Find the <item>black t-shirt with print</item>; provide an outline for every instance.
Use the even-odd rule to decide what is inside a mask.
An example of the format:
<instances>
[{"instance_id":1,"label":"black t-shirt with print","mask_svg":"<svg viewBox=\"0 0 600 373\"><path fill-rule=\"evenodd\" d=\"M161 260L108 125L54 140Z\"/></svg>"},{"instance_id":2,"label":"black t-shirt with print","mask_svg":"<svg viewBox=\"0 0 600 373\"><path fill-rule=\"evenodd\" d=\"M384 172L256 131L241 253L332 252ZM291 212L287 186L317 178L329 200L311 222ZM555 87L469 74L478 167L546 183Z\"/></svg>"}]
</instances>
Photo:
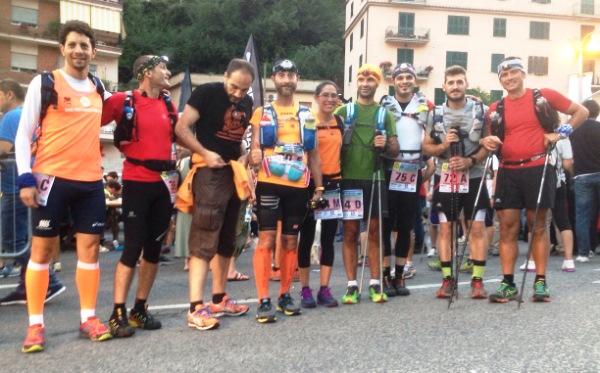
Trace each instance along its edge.
<instances>
[{"instance_id":1,"label":"black t-shirt with print","mask_svg":"<svg viewBox=\"0 0 600 373\"><path fill-rule=\"evenodd\" d=\"M252 112L253 102L251 96L245 96L237 105L231 102L225 90L224 83L207 83L197 87L192 93L187 103L199 112L200 118L195 124L196 137L203 147L220 155L225 162L238 159L241 154L241 143L244 132L248 125Z\"/></svg>"}]
</instances>

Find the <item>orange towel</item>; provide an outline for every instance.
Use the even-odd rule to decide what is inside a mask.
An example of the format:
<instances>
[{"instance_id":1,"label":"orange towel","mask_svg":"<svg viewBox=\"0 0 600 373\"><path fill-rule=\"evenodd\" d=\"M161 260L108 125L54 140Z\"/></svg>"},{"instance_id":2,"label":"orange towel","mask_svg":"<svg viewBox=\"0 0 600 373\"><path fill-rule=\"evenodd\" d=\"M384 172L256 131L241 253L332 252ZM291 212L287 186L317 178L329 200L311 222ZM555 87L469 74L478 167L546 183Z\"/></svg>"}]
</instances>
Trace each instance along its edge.
<instances>
[{"instance_id":1,"label":"orange towel","mask_svg":"<svg viewBox=\"0 0 600 373\"><path fill-rule=\"evenodd\" d=\"M194 153L191 159L191 165L190 170L178 190L177 195L177 199L175 202L175 207L181 211L190 214L193 212L194 205L192 185L194 175L199 168L203 167L207 167L206 163L201 155ZM229 163L231 165L234 175L234 181L239 199L243 201L249 198L253 194L251 188L252 182L250 184L247 169L240 162L231 160Z\"/></svg>"}]
</instances>

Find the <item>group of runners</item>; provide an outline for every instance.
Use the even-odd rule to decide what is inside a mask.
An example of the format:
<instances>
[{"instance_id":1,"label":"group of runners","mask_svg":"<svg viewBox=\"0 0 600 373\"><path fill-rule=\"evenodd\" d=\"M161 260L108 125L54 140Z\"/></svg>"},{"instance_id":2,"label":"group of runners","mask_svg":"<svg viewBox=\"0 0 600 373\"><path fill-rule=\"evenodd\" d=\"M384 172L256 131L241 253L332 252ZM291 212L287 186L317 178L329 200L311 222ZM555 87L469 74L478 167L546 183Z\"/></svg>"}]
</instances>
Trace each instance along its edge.
<instances>
[{"instance_id":1,"label":"group of runners","mask_svg":"<svg viewBox=\"0 0 600 373\"><path fill-rule=\"evenodd\" d=\"M271 78L277 91L276 100L252 111L253 102L248 93L256 73L252 65L241 59L231 60L221 82L204 84L194 90L179 119L167 93L170 74L165 56L140 56L132 66L140 87L132 92L107 94L99 82L88 77L90 60L95 56L95 37L87 24L73 20L62 26L59 39L66 66L52 72L56 100L40 119L40 108L44 106L42 77L34 77L26 96L15 145L21 200L32 209L33 235L26 279L29 326L22 352L35 352L44 350L44 299L48 289L50 257L64 210L70 208L77 235L76 281L81 303L81 333L96 342L133 335L136 328L159 329L162 324L148 312L147 302L157 271L162 239L168 228L173 202L187 204L194 211L189 238L189 326L201 330L218 328L220 315L237 316L247 313L250 307L238 304L226 293L227 272L235 247L235 226L248 198L255 203L260 232L253 261L258 300L256 318L259 323L276 322L277 311L287 316L301 315L301 309L289 292L296 267L300 267L302 306L338 306L329 286L334 256L333 244L338 218L343 220L343 260L349 284L340 301L345 304L357 304L362 293L362 275L358 279L360 221L366 223L367 244L360 249L370 262L369 299L379 304L394 295L408 295L404 274L420 186L433 172L421 172L428 158L435 157L433 207L440 219L439 253L444 281L436 296L450 299L457 289L452 263L457 258L456 224L462 211L467 218L470 254L474 264L471 298L487 298L483 280L487 251L483 222L491 199L500 219L500 253L504 277L499 288L488 297L491 302L507 302L518 295L514 280L519 214L523 207L533 232L532 254L536 264L533 301L550 301L545 274L550 247L545 216L552 204L556 182L545 155L552 144L565 137L588 117L586 108L549 89L539 90L551 108L567 114L570 120L553 131L543 128L535 111L533 91L524 87L525 71L521 59L509 56L498 65L499 82L509 95L489 108L466 95L468 73L460 66L449 66L444 74L445 103L437 108L415 89L417 74L411 63L401 63L392 70L395 93L378 101L374 97L383 77L380 68L365 63L356 74L357 100L339 107L339 88L329 80L318 85L315 94L316 110L301 105L293 98L300 76L298 66L287 58L274 63ZM106 327L95 314L95 307L100 275L98 254L105 213L98 127L116 120L115 143L124 154L123 191L124 249L114 277L114 310ZM315 301L309 283L310 252L318 218L321 222L320 286ZM276 302L271 300L269 281L273 252L276 246L278 221L281 227L281 279ZM178 190L175 141L192 151L190 172ZM492 151L501 159L492 197L480 186ZM138 281L134 305L127 316L126 300L139 259ZM203 303L208 271L212 269L212 302ZM252 133L249 153L241 144L247 130ZM30 150L33 137L38 145L33 163ZM390 232L398 232L392 246ZM392 275L391 247L395 257Z\"/></svg>"}]
</instances>

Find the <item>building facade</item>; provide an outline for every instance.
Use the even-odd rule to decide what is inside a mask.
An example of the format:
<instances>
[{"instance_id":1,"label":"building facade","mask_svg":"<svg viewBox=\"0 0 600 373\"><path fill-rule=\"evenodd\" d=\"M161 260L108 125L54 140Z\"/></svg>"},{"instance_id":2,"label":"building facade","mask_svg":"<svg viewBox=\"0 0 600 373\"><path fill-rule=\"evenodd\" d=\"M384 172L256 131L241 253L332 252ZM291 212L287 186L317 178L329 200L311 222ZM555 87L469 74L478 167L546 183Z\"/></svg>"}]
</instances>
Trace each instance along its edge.
<instances>
[{"instance_id":1,"label":"building facade","mask_svg":"<svg viewBox=\"0 0 600 373\"><path fill-rule=\"evenodd\" d=\"M504 95L497 76L496 66L504 57L515 56L522 58L528 73L526 86L553 88L578 101L589 97L600 85L600 47L593 37L600 18L600 0L367 0L346 0L345 53L345 67L344 90L346 97L356 97L356 72L361 64L368 63L383 67L385 78L375 97L394 92L390 72L397 63L411 62L418 71L417 86L437 105L446 99L441 87L445 68L452 65L461 65L467 69L470 86L490 93L492 99L497 100Z\"/></svg>"}]
</instances>

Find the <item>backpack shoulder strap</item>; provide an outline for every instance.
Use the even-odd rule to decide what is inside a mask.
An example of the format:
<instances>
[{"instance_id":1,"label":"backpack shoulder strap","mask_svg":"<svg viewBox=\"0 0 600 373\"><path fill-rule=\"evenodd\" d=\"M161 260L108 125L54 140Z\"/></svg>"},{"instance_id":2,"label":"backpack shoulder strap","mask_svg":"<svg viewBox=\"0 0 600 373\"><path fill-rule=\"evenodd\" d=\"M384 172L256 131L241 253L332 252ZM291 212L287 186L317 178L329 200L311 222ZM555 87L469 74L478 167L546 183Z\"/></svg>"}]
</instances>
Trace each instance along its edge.
<instances>
[{"instance_id":1,"label":"backpack shoulder strap","mask_svg":"<svg viewBox=\"0 0 600 373\"><path fill-rule=\"evenodd\" d=\"M353 102L349 102L346 106L346 126L349 126L354 127L354 126L356 122L356 106Z\"/></svg>"},{"instance_id":2,"label":"backpack shoulder strap","mask_svg":"<svg viewBox=\"0 0 600 373\"><path fill-rule=\"evenodd\" d=\"M93 82L96 87L96 90L97 92L100 96L103 101L104 101L104 97L105 89L103 84L99 78L93 75L89 72L88 73L88 78Z\"/></svg>"},{"instance_id":3,"label":"backpack shoulder strap","mask_svg":"<svg viewBox=\"0 0 600 373\"><path fill-rule=\"evenodd\" d=\"M385 127L385 120L387 113L387 109L382 106L381 105L378 109L376 117L376 122L377 128L384 127Z\"/></svg>"},{"instance_id":4,"label":"backpack shoulder strap","mask_svg":"<svg viewBox=\"0 0 600 373\"><path fill-rule=\"evenodd\" d=\"M53 72L49 71L44 71L41 75L41 100L40 115L39 124L41 124L47 113L49 106L52 105L56 110L58 102L58 95L54 88L54 77Z\"/></svg>"},{"instance_id":5,"label":"backpack shoulder strap","mask_svg":"<svg viewBox=\"0 0 600 373\"><path fill-rule=\"evenodd\" d=\"M170 96L168 95L162 95L162 97L164 101L168 111L172 129L172 138L173 142L176 142L175 127L176 124L178 119L178 115L175 110Z\"/></svg>"}]
</instances>

